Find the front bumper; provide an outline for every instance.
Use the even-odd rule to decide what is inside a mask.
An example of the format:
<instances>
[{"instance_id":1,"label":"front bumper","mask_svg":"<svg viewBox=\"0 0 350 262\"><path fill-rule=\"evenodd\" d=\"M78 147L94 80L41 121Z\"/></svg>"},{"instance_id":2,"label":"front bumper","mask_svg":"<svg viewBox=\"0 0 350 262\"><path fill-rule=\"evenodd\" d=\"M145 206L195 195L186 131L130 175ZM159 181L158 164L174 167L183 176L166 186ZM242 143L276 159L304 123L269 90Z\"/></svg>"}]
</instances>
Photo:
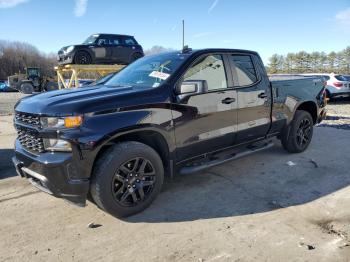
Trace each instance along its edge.
<instances>
[{"instance_id":1,"label":"front bumper","mask_svg":"<svg viewBox=\"0 0 350 262\"><path fill-rule=\"evenodd\" d=\"M38 155L33 155L24 150L18 140L16 140L15 155L12 160L16 168L17 173L22 177L26 178L35 186L41 190L56 197L63 198L79 206L85 206L87 194L89 190L89 179L71 179L78 171L72 157L72 153L51 153L49 152Z\"/></svg>"},{"instance_id":2,"label":"front bumper","mask_svg":"<svg viewBox=\"0 0 350 262\"><path fill-rule=\"evenodd\" d=\"M330 94L331 98L342 97L350 97L350 90L345 92L344 91L340 92L332 93Z\"/></svg>"},{"instance_id":3,"label":"front bumper","mask_svg":"<svg viewBox=\"0 0 350 262\"><path fill-rule=\"evenodd\" d=\"M327 88L326 88L330 96L330 98L341 97L349 97L350 95L350 87L346 86L347 87L337 88L336 88L332 86L327 86Z\"/></svg>"},{"instance_id":4,"label":"front bumper","mask_svg":"<svg viewBox=\"0 0 350 262\"><path fill-rule=\"evenodd\" d=\"M57 60L59 64L69 64L73 63L73 53L70 53L66 54L62 52L63 53L59 53L57 57Z\"/></svg>"}]
</instances>

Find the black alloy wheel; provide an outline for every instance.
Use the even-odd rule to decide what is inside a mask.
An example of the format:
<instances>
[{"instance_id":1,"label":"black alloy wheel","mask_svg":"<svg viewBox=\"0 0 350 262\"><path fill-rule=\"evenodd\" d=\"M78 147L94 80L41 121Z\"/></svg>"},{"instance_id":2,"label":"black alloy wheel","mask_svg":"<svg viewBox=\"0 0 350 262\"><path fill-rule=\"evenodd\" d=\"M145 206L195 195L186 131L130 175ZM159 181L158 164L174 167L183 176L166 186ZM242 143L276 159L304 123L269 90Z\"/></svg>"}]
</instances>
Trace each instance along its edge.
<instances>
[{"instance_id":1,"label":"black alloy wheel","mask_svg":"<svg viewBox=\"0 0 350 262\"><path fill-rule=\"evenodd\" d=\"M298 129L297 130L296 139L297 137L297 144L301 147L303 147L310 142L311 136L311 131L312 125L309 119L306 118L301 121Z\"/></svg>"},{"instance_id":2,"label":"black alloy wheel","mask_svg":"<svg viewBox=\"0 0 350 262\"><path fill-rule=\"evenodd\" d=\"M138 157L140 158L131 159L120 166L114 176L112 183L112 191L114 198L120 205L128 207L137 205L141 202L146 200L151 195L155 181L156 183L155 169L152 164L148 159L142 157Z\"/></svg>"},{"instance_id":3,"label":"black alloy wheel","mask_svg":"<svg viewBox=\"0 0 350 262\"><path fill-rule=\"evenodd\" d=\"M282 145L288 152L293 153L299 153L304 151L309 145L312 139L313 133L313 127L314 121L310 113L306 111L302 110L296 110L295 114L293 119L289 125L285 126L281 134L281 141Z\"/></svg>"},{"instance_id":4,"label":"black alloy wheel","mask_svg":"<svg viewBox=\"0 0 350 262\"><path fill-rule=\"evenodd\" d=\"M100 155L94 167L93 173L90 186L90 193L93 201L102 209L117 217L127 217L140 212L149 206L160 192L164 181L164 168L162 160L159 155L154 149L147 145L136 141L124 141L111 146Z\"/></svg>"},{"instance_id":5,"label":"black alloy wheel","mask_svg":"<svg viewBox=\"0 0 350 262\"><path fill-rule=\"evenodd\" d=\"M91 64L91 59L90 55L87 52L81 51L79 52L78 52L74 58L75 63L78 64Z\"/></svg>"}]
</instances>

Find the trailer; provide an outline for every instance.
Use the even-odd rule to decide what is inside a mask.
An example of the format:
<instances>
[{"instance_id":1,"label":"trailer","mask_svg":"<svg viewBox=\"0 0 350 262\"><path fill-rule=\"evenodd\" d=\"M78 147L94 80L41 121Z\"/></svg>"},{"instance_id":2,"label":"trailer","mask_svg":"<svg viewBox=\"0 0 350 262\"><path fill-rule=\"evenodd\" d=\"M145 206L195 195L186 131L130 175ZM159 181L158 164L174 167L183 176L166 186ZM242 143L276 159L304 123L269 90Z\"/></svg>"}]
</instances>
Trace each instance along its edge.
<instances>
[{"instance_id":1,"label":"trailer","mask_svg":"<svg viewBox=\"0 0 350 262\"><path fill-rule=\"evenodd\" d=\"M58 82L58 88L61 89L66 88L79 87L79 74L86 72L97 73L101 77L114 72L118 72L126 66L119 64L108 65L88 64L89 65L79 64L68 64L66 65L59 65L54 68L57 74ZM66 75L69 78L65 78Z\"/></svg>"}]
</instances>

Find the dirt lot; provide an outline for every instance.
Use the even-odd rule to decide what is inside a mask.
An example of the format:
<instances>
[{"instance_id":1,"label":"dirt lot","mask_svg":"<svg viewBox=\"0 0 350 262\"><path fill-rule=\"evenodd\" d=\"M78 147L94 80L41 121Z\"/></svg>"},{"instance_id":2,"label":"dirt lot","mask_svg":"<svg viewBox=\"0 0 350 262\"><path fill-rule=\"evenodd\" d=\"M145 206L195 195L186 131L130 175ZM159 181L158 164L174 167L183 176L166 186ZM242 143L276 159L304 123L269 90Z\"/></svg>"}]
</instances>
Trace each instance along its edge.
<instances>
[{"instance_id":1,"label":"dirt lot","mask_svg":"<svg viewBox=\"0 0 350 262\"><path fill-rule=\"evenodd\" d=\"M2 92L4 93L0 93L0 115L5 115L12 114L13 112L13 108L16 102L21 98L25 97L27 95L17 92Z\"/></svg>"},{"instance_id":2,"label":"dirt lot","mask_svg":"<svg viewBox=\"0 0 350 262\"><path fill-rule=\"evenodd\" d=\"M301 154L289 154L284 152L277 140L274 147L254 155L213 168L201 173L176 178L172 181L168 180L163 191L151 207L144 212L123 221L104 213L91 203L85 208L79 208L40 192L26 181L17 177L10 161L15 134L12 124L12 116L0 116L0 261L173 261L350 261L350 164L349 159L350 149L350 103L344 102L329 105L330 118L320 126L315 128L314 139L308 150ZM97 228L87 228L90 221L102 225ZM287 165L287 161L292 161L297 165L291 166Z\"/></svg>"}]
</instances>

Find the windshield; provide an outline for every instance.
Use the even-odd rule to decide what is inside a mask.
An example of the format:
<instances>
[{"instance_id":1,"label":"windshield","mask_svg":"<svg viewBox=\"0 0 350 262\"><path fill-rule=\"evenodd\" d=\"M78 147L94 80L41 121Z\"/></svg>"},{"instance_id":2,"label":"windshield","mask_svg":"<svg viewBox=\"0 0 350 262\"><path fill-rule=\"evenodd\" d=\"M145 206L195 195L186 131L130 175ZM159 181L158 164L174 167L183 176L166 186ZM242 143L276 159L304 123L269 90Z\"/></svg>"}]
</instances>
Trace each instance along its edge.
<instances>
[{"instance_id":1,"label":"windshield","mask_svg":"<svg viewBox=\"0 0 350 262\"><path fill-rule=\"evenodd\" d=\"M88 37L83 43L84 44L91 44L95 43L95 42L99 35L92 35Z\"/></svg>"},{"instance_id":2,"label":"windshield","mask_svg":"<svg viewBox=\"0 0 350 262\"><path fill-rule=\"evenodd\" d=\"M30 76L39 76L39 70L36 68L28 68L27 71L27 75Z\"/></svg>"},{"instance_id":3,"label":"windshield","mask_svg":"<svg viewBox=\"0 0 350 262\"><path fill-rule=\"evenodd\" d=\"M164 82L176 71L185 60L188 55L184 54L176 53L169 53L165 54L161 54L152 56L144 57L136 61L128 66L118 73L105 83L105 85L112 86L123 86L148 87L156 87L160 86Z\"/></svg>"}]
</instances>

